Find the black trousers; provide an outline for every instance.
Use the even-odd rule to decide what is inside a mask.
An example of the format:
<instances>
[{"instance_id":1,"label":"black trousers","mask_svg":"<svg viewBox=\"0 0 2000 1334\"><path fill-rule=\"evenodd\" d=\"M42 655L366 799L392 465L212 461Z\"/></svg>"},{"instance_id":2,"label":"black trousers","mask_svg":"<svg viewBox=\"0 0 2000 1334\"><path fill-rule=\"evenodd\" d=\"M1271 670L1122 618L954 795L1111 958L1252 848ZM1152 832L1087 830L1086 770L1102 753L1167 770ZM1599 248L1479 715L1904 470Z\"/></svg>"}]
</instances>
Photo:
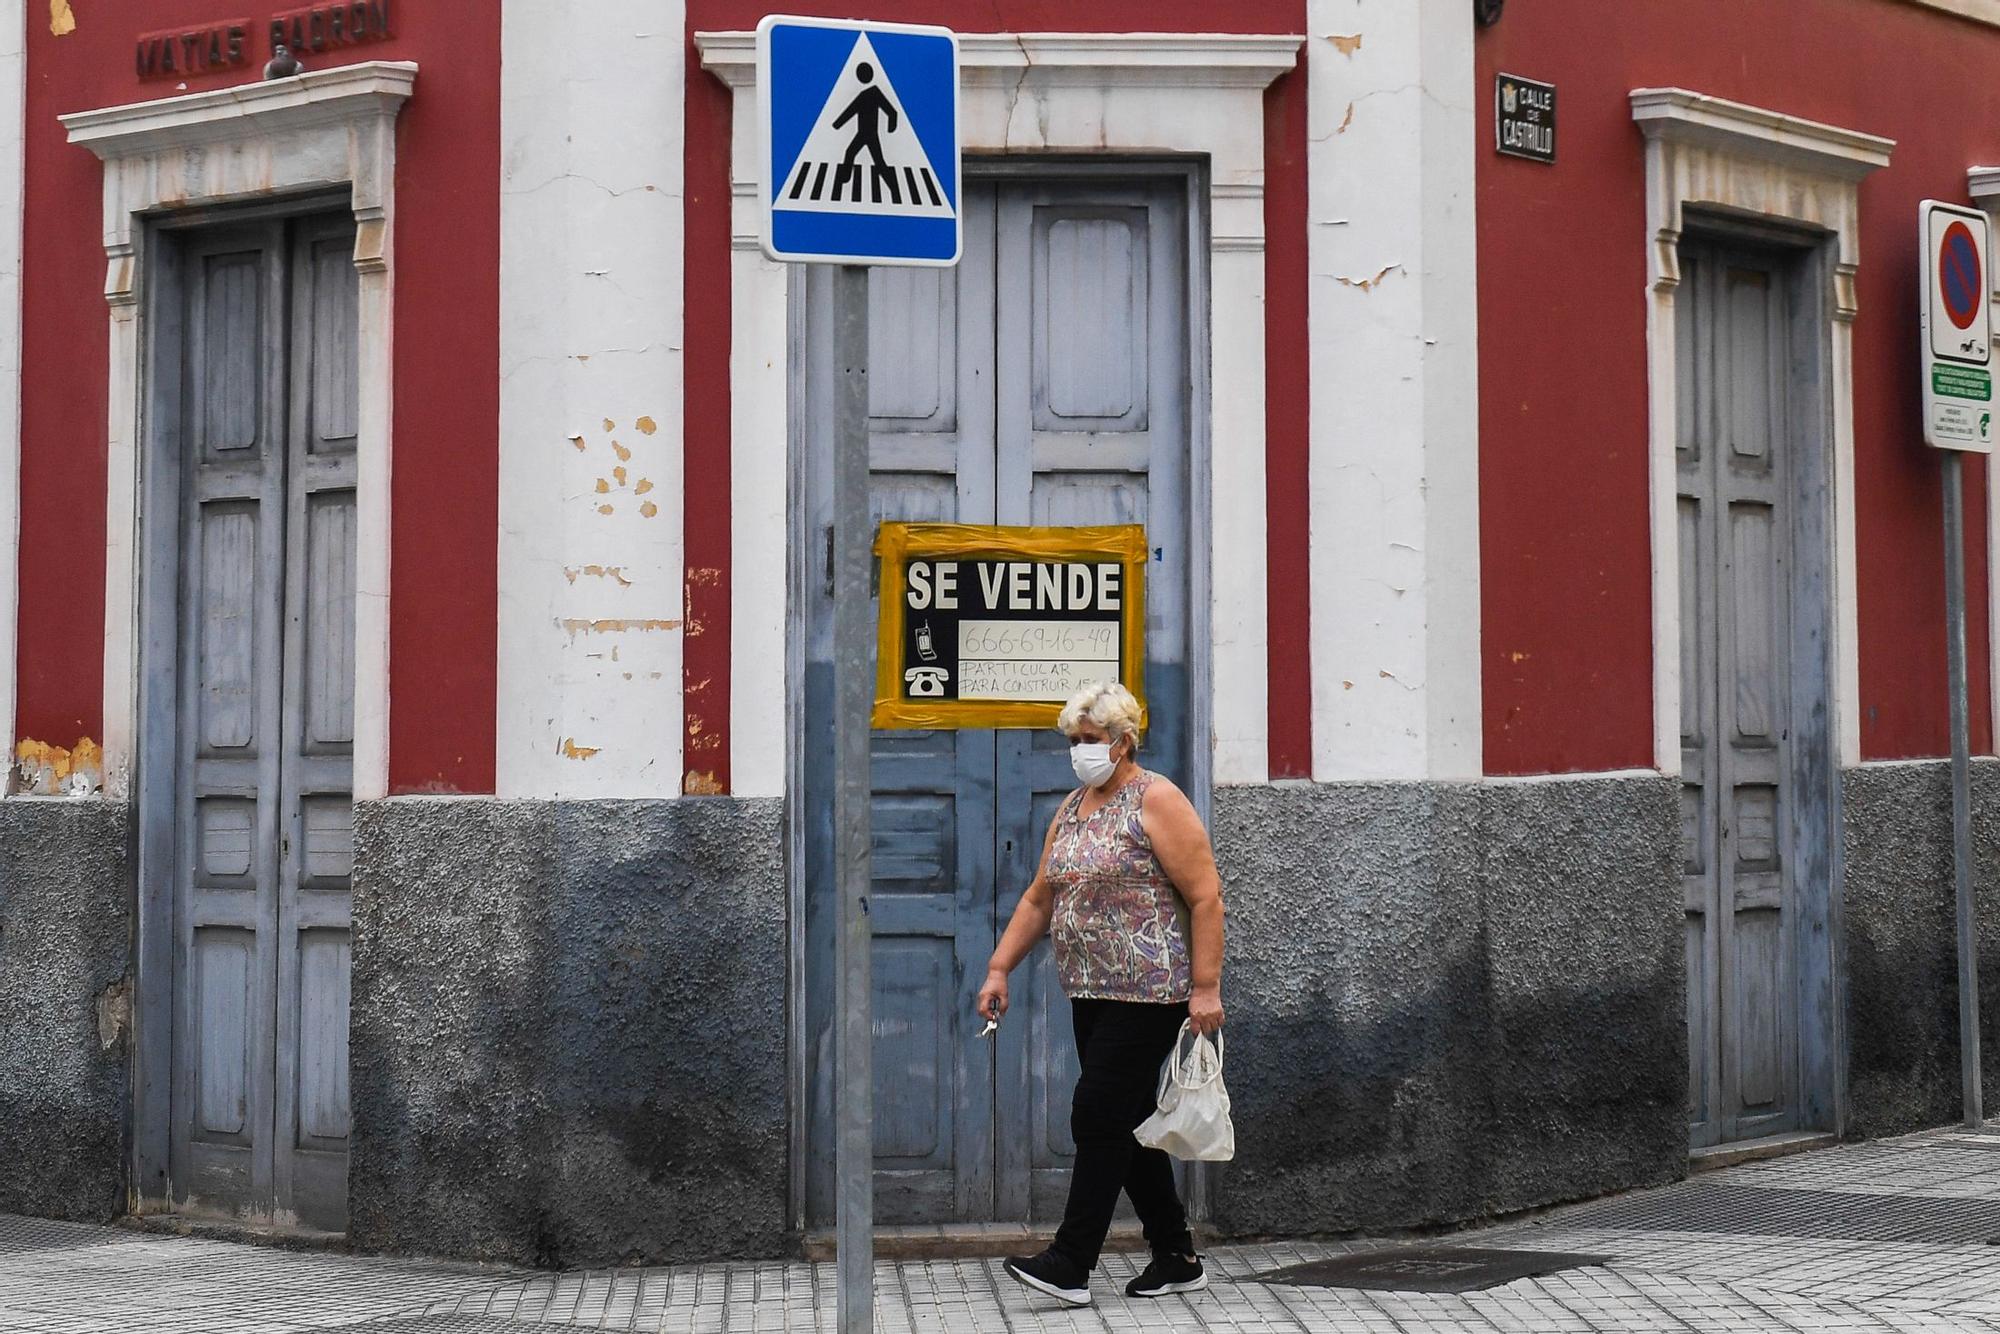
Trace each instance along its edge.
<instances>
[{"instance_id":1,"label":"black trousers","mask_svg":"<svg viewBox=\"0 0 2000 1334\"><path fill-rule=\"evenodd\" d=\"M1130 1197L1152 1251L1192 1254L1194 1248L1168 1154L1139 1145L1131 1132L1155 1110L1160 1072L1189 1010L1185 1002L1166 1004L1077 998L1071 1002L1080 1073L1073 1098L1071 1128L1077 1154L1064 1219L1052 1247L1088 1270L1095 1267L1122 1189Z\"/></svg>"}]
</instances>

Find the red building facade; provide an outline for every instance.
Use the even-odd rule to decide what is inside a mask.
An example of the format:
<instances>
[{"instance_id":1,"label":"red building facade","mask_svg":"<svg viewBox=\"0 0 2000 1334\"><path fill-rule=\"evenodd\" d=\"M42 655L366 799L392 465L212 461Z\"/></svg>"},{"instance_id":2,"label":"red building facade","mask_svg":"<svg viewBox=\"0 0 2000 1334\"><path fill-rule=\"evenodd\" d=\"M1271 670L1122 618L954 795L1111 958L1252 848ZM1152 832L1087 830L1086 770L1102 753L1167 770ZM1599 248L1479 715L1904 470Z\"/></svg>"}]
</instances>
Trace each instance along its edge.
<instances>
[{"instance_id":1,"label":"red building facade","mask_svg":"<svg viewBox=\"0 0 2000 1334\"><path fill-rule=\"evenodd\" d=\"M963 7L898 0L872 14L961 32L966 258L955 271L875 275L874 496L887 518L1149 525L1149 762L1195 795L1225 868L1238 1161L1196 1185L1204 1225L1222 1233L1309 1233L1454 1221L1673 1178L1700 1152L1776 1134L1879 1135L1957 1115L1939 463L1919 432L1917 203L1993 204L1996 0L1710 5L1262 3ZM0 1212L178 1212L344 1233L358 1246L554 1263L778 1252L826 1224L830 1054L826 277L759 254L753 8L727 0L512 6L395 0L230 17L191 1L26 4L0 16L0 77L21 117L0 125L0 313L0 502L0 691L17 762L0 814L0 1148ZM1027 1022L989 1047L962 1041L977 969L1024 880L1063 767L1057 738L974 731L877 737L878 1216L887 1222L1043 1222L1058 1208L1068 1157L1063 1007L1041 972L1021 982ZM1966 466L1972 746L1994 749L1990 469ZM1554 162L1500 154L1499 109L1527 80L1555 86ZM303 73L274 66L274 34L303 39Z\"/></svg>"}]
</instances>

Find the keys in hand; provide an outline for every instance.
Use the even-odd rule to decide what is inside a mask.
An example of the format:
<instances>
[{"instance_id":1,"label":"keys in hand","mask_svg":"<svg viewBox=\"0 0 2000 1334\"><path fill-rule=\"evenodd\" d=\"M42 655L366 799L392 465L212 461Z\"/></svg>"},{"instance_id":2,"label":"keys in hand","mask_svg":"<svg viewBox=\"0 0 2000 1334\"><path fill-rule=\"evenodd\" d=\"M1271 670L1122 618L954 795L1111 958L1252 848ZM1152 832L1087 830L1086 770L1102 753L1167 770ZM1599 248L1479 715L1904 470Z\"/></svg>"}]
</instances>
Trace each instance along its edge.
<instances>
[{"instance_id":1,"label":"keys in hand","mask_svg":"<svg viewBox=\"0 0 2000 1334\"><path fill-rule=\"evenodd\" d=\"M993 1036L997 1031L999 1026L999 1022L997 1018L989 1018L979 1035L982 1038L987 1038Z\"/></svg>"}]
</instances>

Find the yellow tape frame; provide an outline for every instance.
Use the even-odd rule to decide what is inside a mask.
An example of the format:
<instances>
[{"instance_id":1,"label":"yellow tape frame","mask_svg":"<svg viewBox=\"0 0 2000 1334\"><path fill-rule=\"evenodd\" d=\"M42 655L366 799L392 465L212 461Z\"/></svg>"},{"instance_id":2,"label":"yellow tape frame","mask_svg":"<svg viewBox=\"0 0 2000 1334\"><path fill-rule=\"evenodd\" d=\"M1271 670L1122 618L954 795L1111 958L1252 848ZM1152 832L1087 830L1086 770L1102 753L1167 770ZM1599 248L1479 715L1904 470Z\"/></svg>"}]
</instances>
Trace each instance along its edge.
<instances>
[{"instance_id":1,"label":"yellow tape frame","mask_svg":"<svg viewBox=\"0 0 2000 1334\"><path fill-rule=\"evenodd\" d=\"M1124 593L1121 614L1121 681L1140 703L1142 733L1147 713L1144 689L1145 579L1148 549L1143 525L1044 527L885 522L880 525L873 550L880 560L877 671L872 727L885 730L1053 727L1062 703L977 700L911 700L901 697L906 611L902 592L909 560L943 558L1028 559L1071 562L1083 559L1115 559L1123 567Z\"/></svg>"}]
</instances>

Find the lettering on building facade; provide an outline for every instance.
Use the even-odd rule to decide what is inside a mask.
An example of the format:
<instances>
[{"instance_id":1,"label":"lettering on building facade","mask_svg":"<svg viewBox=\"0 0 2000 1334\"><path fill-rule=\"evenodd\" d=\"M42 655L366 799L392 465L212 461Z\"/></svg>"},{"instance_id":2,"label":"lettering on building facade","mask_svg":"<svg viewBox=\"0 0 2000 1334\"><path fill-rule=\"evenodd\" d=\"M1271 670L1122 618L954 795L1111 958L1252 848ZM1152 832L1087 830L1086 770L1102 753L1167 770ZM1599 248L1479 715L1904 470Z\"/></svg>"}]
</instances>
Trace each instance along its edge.
<instances>
[{"instance_id":1,"label":"lettering on building facade","mask_svg":"<svg viewBox=\"0 0 2000 1334\"><path fill-rule=\"evenodd\" d=\"M281 44L300 56L390 39L394 34L390 0L344 0L340 3L322 3L272 14L266 26L268 49L257 52L250 50L257 27L249 18L221 20L192 27L139 34L135 46L135 66L139 79L179 79L222 72L261 62Z\"/></svg>"},{"instance_id":2,"label":"lettering on building facade","mask_svg":"<svg viewBox=\"0 0 2000 1334\"><path fill-rule=\"evenodd\" d=\"M136 71L139 78L185 77L218 72L247 64L249 59L247 48L251 20L237 19L218 22L191 29L160 31L142 34L136 39Z\"/></svg>"}]
</instances>

